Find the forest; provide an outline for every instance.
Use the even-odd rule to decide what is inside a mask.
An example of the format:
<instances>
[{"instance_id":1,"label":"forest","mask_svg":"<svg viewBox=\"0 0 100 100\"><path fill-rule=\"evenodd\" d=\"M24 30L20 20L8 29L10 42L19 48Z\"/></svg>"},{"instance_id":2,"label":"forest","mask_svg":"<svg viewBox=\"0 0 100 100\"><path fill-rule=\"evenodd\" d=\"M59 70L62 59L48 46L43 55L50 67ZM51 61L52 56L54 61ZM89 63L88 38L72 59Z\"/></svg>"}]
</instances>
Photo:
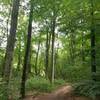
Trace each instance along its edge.
<instances>
[{"instance_id":1,"label":"forest","mask_svg":"<svg viewBox=\"0 0 100 100\"><path fill-rule=\"evenodd\" d=\"M0 0L0 100L100 100L100 41L100 0Z\"/></svg>"}]
</instances>

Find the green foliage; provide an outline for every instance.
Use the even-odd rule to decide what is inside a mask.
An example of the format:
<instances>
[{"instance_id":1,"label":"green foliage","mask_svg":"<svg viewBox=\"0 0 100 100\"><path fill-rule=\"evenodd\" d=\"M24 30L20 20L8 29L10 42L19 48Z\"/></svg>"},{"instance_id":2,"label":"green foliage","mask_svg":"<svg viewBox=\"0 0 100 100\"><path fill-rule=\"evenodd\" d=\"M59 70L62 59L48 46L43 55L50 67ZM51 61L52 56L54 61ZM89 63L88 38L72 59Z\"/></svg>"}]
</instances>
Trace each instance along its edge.
<instances>
[{"instance_id":1,"label":"green foliage","mask_svg":"<svg viewBox=\"0 0 100 100\"><path fill-rule=\"evenodd\" d=\"M54 84L58 86L62 85L66 83L65 80L61 79L55 79Z\"/></svg>"},{"instance_id":2,"label":"green foliage","mask_svg":"<svg viewBox=\"0 0 100 100\"><path fill-rule=\"evenodd\" d=\"M0 80L0 100L7 100L7 96L8 94L10 99L11 98L15 100L18 100L19 96L19 88L20 90L19 78L18 77L15 79L10 80L9 86L8 88L2 80L2 77ZM8 92L7 93L7 91L8 91Z\"/></svg>"},{"instance_id":3,"label":"green foliage","mask_svg":"<svg viewBox=\"0 0 100 100\"><path fill-rule=\"evenodd\" d=\"M0 100L6 100L6 96L4 95L6 95L7 87L5 87L4 82L3 84L1 77L0 80Z\"/></svg>"},{"instance_id":4,"label":"green foliage","mask_svg":"<svg viewBox=\"0 0 100 100\"><path fill-rule=\"evenodd\" d=\"M67 60L63 61L61 62L63 62L62 66L58 66L57 65L55 74L57 78L59 77L67 81L68 82L78 82L82 80L86 80L91 79L91 74L90 67L87 66L87 64L84 64L84 67L81 62L77 62L80 64L70 65L72 64L67 64L66 61Z\"/></svg>"},{"instance_id":5,"label":"green foliage","mask_svg":"<svg viewBox=\"0 0 100 100\"><path fill-rule=\"evenodd\" d=\"M61 79L55 80L55 83L53 84L50 83L49 80L44 79L46 78L38 77L29 77L31 78L27 80L26 85L26 90L28 91L32 91L34 93L35 92L39 93L40 92L50 92L54 90L58 87L66 83L65 82L65 81ZM6 100L6 96L4 95L6 95L6 91L9 90L9 92L8 92L10 97L14 99L15 100L17 100L19 97L20 86L19 82L20 78L18 77L16 77L16 79L11 78L13 79L11 80L10 81L9 89L8 90L6 86L5 88L4 82L3 84L2 79L0 79L0 100Z\"/></svg>"},{"instance_id":6,"label":"green foliage","mask_svg":"<svg viewBox=\"0 0 100 100\"><path fill-rule=\"evenodd\" d=\"M50 92L51 90L51 86L49 82L49 81L46 80L46 79L38 77L34 77L33 79L31 76L31 78L27 80L26 85L27 89L30 90L34 90L38 91L42 92L40 91L45 92Z\"/></svg>"},{"instance_id":7,"label":"green foliage","mask_svg":"<svg viewBox=\"0 0 100 100\"><path fill-rule=\"evenodd\" d=\"M12 0L0 0L0 3L3 3L7 5L10 4Z\"/></svg>"},{"instance_id":8,"label":"green foliage","mask_svg":"<svg viewBox=\"0 0 100 100\"><path fill-rule=\"evenodd\" d=\"M27 80L26 85L26 89L28 90L42 92L50 92L57 88L59 86L65 84L65 81L64 80L60 80L59 78L59 80L55 80L54 84L51 84L48 79L47 81L45 78L40 77L36 77L32 78L31 76L31 78Z\"/></svg>"},{"instance_id":9,"label":"green foliage","mask_svg":"<svg viewBox=\"0 0 100 100\"><path fill-rule=\"evenodd\" d=\"M45 76L45 64L44 60L46 53L45 54L46 48L46 36L48 31L49 35L51 33L53 14L54 10L56 13L56 29L55 44L54 51L57 56L55 54L55 81L53 85L51 85L49 81L44 78L40 77L32 76L28 79L27 78L26 86L26 90L29 91L50 92L59 86L65 84L65 81L75 83L73 82L78 82L83 80L87 80L91 79L92 74L91 76L90 60L91 62L90 54L91 50L90 45L90 38L91 12L90 1L92 0L30 0L33 1L29 3L29 1L25 0L21 0L18 21L17 33L16 40L12 70L12 74L13 78L10 82L10 90L9 94L14 96L16 99L20 89L20 79L24 60L24 57L27 40L28 16L29 12L29 4L33 3L34 8L33 9L33 21L31 45L30 61L32 74L33 76L35 73L35 62L38 45L40 41L40 47L37 65L38 74L42 76ZM10 25L12 2L14 0L0 0L0 13L0 40L2 40L0 44L0 75L2 72L5 50L6 50L5 45L6 47L7 34L10 33L6 31L8 26L9 29ZM99 9L100 7L100 3L99 5L100 0L93 0L94 6L94 20L96 36L96 64L98 73L99 74L94 77L97 77L97 80L100 80L100 47L100 33L99 35L100 29L100 13ZM99 92L100 88L99 87L99 82L86 81L81 83L75 84L75 89L76 93L87 96L90 96L94 98ZM0 86L0 100L4 100L5 94L7 89L1 81ZM51 61L51 41L49 41L50 43L49 52L48 56L49 56L48 76L50 76L51 68L52 66L50 65ZM18 66L18 61L20 61L20 66L19 70L17 70ZM84 61L82 60L82 56L84 56ZM5 46L3 48L1 44ZM7 20L9 20L7 25ZM82 52L82 48L83 50L83 55ZM19 58L20 55L20 60Z\"/></svg>"},{"instance_id":10,"label":"green foliage","mask_svg":"<svg viewBox=\"0 0 100 100\"><path fill-rule=\"evenodd\" d=\"M97 98L95 97L100 95L100 81L97 82L89 80L88 81L84 81L83 83L83 81L74 85L75 91L74 89L75 93L75 94L80 95L86 96L90 97L94 99Z\"/></svg>"},{"instance_id":11,"label":"green foliage","mask_svg":"<svg viewBox=\"0 0 100 100\"><path fill-rule=\"evenodd\" d=\"M0 76L2 73L3 66L4 56L4 50L0 49Z\"/></svg>"}]
</instances>

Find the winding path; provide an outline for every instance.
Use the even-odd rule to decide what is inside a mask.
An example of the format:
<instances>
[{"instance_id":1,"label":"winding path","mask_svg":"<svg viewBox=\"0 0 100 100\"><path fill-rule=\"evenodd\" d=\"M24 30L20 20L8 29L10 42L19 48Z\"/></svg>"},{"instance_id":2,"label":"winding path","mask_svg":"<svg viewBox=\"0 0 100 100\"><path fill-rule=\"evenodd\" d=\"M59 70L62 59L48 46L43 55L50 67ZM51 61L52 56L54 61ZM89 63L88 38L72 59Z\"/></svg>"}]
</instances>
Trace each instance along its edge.
<instances>
[{"instance_id":1,"label":"winding path","mask_svg":"<svg viewBox=\"0 0 100 100\"><path fill-rule=\"evenodd\" d=\"M33 97L35 96L30 95L26 96L27 97L23 100L92 100L92 99L85 97L79 97L73 96L73 90L72 86L68 85L64 86L63 86L59 88L51 93L40 94L40 95ZM99 100L99 99L98 98L98 100Z\"/></svg>"}]
</instances>

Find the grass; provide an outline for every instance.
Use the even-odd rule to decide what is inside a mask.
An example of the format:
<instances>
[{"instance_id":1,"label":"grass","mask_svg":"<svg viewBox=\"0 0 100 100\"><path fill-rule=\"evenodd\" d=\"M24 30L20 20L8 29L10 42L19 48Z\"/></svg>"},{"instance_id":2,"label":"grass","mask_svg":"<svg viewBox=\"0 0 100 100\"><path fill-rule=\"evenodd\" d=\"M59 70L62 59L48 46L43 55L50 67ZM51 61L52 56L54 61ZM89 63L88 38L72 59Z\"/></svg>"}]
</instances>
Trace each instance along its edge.
<instances>
[{"instance_id":1,"label":"grass","mask_svg":"<svg viewBox=\"0 0 100 100\"><path fill-rule=\"evenodd\" d=\"M32 90L40 92L50 92L54 90L59 86L65 84L65 81L64 80L60 80L59 78L59 80L55 80L54 84L51 84L48 79L47 81L45 78L39 77L33 77L35 78L31 78L27 80L26 84L26 88L28 91Z\"/></svg>"}]
</instances>

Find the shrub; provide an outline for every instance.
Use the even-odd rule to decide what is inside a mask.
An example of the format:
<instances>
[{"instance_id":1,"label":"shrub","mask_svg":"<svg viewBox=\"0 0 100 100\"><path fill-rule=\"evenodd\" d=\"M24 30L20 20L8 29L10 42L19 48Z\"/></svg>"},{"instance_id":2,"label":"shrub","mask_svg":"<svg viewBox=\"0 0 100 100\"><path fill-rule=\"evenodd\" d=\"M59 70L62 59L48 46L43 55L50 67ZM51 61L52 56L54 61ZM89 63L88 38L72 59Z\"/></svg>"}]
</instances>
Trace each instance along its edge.
<instances>
[{"instance_id":1,"label":"shrub","mask_svg":"<svg viewBox=\"0 0 100 100\"><path fill-rule=\"evenodd\" d=\"M54 84L50 84L49 80L44 79L46 78L39 77L35 77L33 78L32 76L31 78L27 80L26 85L26 89L29 90L33 90L31 91L35 90L33 91L46 92L50 92L55 89L59 86L65 83L65 81L64 80L60 80L59 78L59 80L55 80Z\"/></svg>"},{"instance_id":2,"label":"shrub","mask_svg":"<svg viewBox=\"0 0 100 100\"><path fill-rule=\"evenodd\" d=\"M89 80L91 77L90 67L85 66L84 68L84 66L76 65L72 66L68 65L64 66L62 68L61 74L63 79L67 81L73 83L71 82L75 83L73 82L78 82L82 80Z\"/></svg>"},{"instance_id":3,"label":"shrub","mask_svg":"<svg viewBox=\"0 0 100 100\"><path fill-rule=\"evenodd\" d=\"M51 91L53 87L52 86L49 82L49 81L43 78L37 77L32 78L34 77L31 77L31 78L27 80L26 85L26 89L29 90L33 90L41 92L50 92Z\"/></svg>"},{"instance_id":4,"label":"shrub","mask_svg":"<svg viewBox=\"0 0 100 100\"><path fill-rule=\"evenodd\" d=\"M75 94L80 95L91 97L93 99L97 98L95 97L99 95L100 95L100 82L91 81L90 79L90 81L86 81L75 84L74 83L74 87L75 91L74 89L75 93Z\"/></svg>"},{"instance_id":5,"label":"shrub","mask_svg":"<svg viewBox=\"0 0 100 100\"><path fill-rule=\"evenodd\" d=\"M19 93L18 95L20 86L19 79L17 78L15 79L10 80L9 87L6 86L2 79L0 79L0 100L7 100L7 94L10 98L14 98L12 99L17 100L19 97ZM8 92L7 93L7 91L8 91Z\"/></svg>"}]
</instances>

